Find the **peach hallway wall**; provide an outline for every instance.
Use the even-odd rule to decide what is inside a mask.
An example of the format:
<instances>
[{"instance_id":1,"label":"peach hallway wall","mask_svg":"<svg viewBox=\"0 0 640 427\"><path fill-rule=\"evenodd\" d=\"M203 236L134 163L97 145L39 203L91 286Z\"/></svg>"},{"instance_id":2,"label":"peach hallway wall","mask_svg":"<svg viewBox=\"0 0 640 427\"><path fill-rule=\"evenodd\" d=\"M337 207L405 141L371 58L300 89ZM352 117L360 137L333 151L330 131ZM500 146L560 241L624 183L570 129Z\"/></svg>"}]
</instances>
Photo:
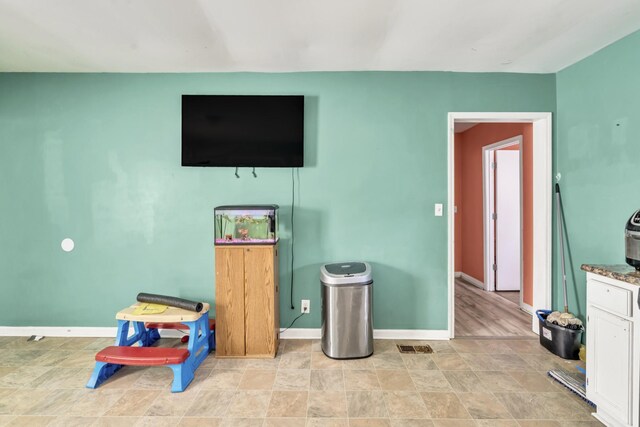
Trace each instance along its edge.
<instances>
[{"instance_id":1,"label":"peach hallway wall","mask_svg":"<svg viewBox=\"0 0 640 427\"><path fill-rule=\"evenodd\" d=\"M454 198L457 209L455 220L455 271L464 273L484 283L484 259L483 228L482 147L519 135L523 136L522 152L523 158L523 186L522 190L523 202L523 302L533 306L533 195L532 191L533 169L532 125L528 123L487 123L474 126L466 131L455 135L454 145L455 155L454 162L455 176L454 189L455 193Z\"/></svg>"}]
</instances>

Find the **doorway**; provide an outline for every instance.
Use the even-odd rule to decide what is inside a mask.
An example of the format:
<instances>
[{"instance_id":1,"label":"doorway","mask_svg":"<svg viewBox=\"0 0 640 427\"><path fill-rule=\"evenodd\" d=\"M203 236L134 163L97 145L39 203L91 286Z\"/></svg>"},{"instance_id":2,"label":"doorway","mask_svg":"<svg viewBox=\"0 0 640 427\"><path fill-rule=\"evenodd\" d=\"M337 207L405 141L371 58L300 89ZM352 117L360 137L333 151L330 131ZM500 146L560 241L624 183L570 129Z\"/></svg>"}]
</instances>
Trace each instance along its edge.
<instances>
[{"instance_id":1,"label":"doorway","mask_svg":"<svg viewBox=\"0 0 640 427\"><path fill-rule=\"evenodd\" d=\"M484 216L496 213L496 208L505 198L500 199L501 181L504 187L511 187L511 192L522 188L522 150L515 150L516 145L522 148L522 140L511 138L484 148L482 151L482 160L490 169L492 163L503 162L502 176L484 172L488 169L482 168L482 185L477 198L482 205L478 227L465 227L465 233L471 229L470 235L479 232L485 248L493 242L493 254L475 261L475 274L457 274L456 265L459 249L455 244L454 234L459 234L456 198L461 190L453 172L460 167L456 158L455 128L463 126L471 127L474 123L530 124L529 127L532 130L528 147L531 164L529 165L529 184L531 184L529 205L531 213L527 219L530 229L529 280L531 288L527 305L522 302L524 292L520 291L516 301L508 301L517 308L521 306L530 311L536 308L549 308L551 301L551 113L449 113L449 140L448 139L449 167L449 332L452 339L455 336L456 315L461 319L469 317L467 310L461 309L455 304L457 302L479 305L485 297L500 299L495 291L523 288L522 189L519 195L511 196L511 200L505 204L510 210L506 218L510 223L501 223L499 212L496 222L484 221ZM529 330L537 333L537 321L530 313L518 321L525 326L518 329L530 334ZM508 262L513 267L502 271L492 269L498 258L509 257L520 262ZM484 301L487 321L491 314L496 314L498 303L496 299ZM512 246L495 244L503 231ZM487 188L493 188L493 201L487 201ZM471 316L470 321L479 321L477 314ZM460 335L469 335L468 331L460 330ZM490 238L490 227L493 226L493 238ZM505 325L512 321L509 319L502 319ZM495 335L506 335L509 332L499 333ZM477 286L462 286L464 283ZM510 171L510 178L504 175ZM513 196L519 199L515 204ZM492 252L485 249L485 254ZM488 207L493 206L493 212Z\"/></svg>"}]
</instances>

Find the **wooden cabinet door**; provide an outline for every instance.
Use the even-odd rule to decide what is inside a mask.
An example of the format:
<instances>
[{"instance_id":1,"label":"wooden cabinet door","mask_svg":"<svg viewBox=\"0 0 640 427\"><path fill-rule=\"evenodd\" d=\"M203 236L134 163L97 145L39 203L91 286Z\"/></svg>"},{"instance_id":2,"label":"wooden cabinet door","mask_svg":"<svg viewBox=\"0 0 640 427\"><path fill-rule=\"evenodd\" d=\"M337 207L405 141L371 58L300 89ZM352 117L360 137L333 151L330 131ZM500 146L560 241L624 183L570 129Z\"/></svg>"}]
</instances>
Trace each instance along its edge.
<instances>
[{"instance_id":1,"label":"wooden cabinet door","mask_svg":"<svg viewBox=\"0 0 640 427\"><path fill-rule=\"evenodd\" d=\"M609 313L596 307L589 305L588 309L587 342L588 347L587 352L587 397L618 420L626 425L630 423L630 411L632 402L637 400L632 393L631 356L632 340L632 323L628 320Z\"/></svg>"},{"instance_id":2,"label":"wooden cabinet door","mask_svg":"<svg viewBox=\"0 0 640 427\"><path fill-rule=\"evenodd\" d=\"M245 268L244 253L243 248L223 247L215 247L216 296L216 354L220 356L245 356L245 323L244 319L245 311L244 272Z\"/></svg>"},{"instance_id":3,"label":"wooden cabinet door","mask_svg":"<svg viewBox=\"0 0 640 427\"><path fill-rule=\"evenodd\" d=\"M267 247L253 247L244 249L245 277L245 318L246 354L252 356L260 356L275 355L277 339L274 335L275 309L274 301L275 295L274 246Z\"/></svg>"}]
</instances>

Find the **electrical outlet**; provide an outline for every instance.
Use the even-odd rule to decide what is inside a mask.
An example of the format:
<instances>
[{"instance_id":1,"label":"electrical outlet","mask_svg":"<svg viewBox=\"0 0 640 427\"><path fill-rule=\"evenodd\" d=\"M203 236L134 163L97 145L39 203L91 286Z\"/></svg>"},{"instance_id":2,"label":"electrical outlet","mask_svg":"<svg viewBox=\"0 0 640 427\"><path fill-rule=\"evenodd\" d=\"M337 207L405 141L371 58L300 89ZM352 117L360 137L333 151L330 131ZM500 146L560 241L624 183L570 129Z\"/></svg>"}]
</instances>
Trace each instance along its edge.
<instances>
[{"instance_id":1,"label":"electrical outlet","mask_svg":"<svg viewBox=\"0 0 640 427\"><path fill-rule=\"evenodd\" d=\"M301 313L309 313L310 311L310 300L303 300L305 299L301 300Z\"/></svg>"}]
</instances>

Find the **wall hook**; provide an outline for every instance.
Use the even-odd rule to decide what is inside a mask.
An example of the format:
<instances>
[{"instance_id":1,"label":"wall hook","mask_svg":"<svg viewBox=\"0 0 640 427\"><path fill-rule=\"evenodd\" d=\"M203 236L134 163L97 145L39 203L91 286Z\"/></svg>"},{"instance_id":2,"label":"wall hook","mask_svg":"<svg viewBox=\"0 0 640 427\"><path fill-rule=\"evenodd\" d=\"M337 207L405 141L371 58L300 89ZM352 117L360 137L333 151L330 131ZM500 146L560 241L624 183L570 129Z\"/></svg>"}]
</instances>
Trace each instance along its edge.
<instances>
[{"instance_id":1,"label":"wall hook","mask_svg":"<svg viewBox=\"0 0 640 427\"><path fill-rule=\"evenodd\" d=\"M255 167L253 167L252 174L254 178L257 178L257 175L255 171Z\"/></svg>"},{"instance_id":2,"label":"wall hook","mask_svg":"<svg viewBox=\"0 0 640 427\"><path fill-rule=\"evenodd\" d=\"M236 178L240 178L239 174L238 173L238 167L236 167L235 170L235 174Z\"/></svg>"}]
</instances>

